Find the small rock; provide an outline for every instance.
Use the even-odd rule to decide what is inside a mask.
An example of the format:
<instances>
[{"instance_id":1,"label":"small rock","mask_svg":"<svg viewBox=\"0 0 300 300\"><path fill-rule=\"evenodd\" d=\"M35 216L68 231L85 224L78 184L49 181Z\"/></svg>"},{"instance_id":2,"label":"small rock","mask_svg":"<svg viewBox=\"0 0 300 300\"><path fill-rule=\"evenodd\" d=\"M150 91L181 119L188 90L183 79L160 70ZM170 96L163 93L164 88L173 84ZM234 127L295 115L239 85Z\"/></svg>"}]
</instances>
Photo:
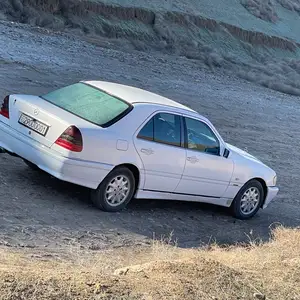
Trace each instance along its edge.
<instances>
[{"instance_id":1,"label":"small rock","mask_svg":"<svg viewBox=\"0 0 300 300\"><path fill-rule=\"evenodd\" d=\"M128 273L129 269L128 267L124 268L123 268L115 270L114 275L126 275Z\"/></svg>"},{"instance_id":2,"label":"small rock","mask_svg":"<svg viewBox=\"0 0 300 300\"><path fill-rule=\"evenodd\" d=\"M254 293L253 295L254 299L262 300L266 300L266 296L260 293Z\"/></svg>"}]
</instances>

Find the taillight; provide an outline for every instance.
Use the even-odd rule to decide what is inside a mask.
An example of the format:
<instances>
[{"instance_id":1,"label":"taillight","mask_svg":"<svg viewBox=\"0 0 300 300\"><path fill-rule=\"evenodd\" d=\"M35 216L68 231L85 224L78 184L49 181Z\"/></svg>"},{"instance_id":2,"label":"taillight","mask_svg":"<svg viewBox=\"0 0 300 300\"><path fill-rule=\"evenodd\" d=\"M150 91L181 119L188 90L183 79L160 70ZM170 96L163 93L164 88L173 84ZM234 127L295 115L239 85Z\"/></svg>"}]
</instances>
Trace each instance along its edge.
<instances>
[{"instance_id":1,"label":"taillight","mask_svg":"<svg viewBox=\"0 0 300 300\"><path fill-rule=\"evenodd\" d=\"M77 127L73 126L71 126L65 130L60 137L56 140L55 144L56 144L68 150L75 152L81 152L83 148L82 136L80 131Z\"/></svg>"},{"instance_id":2,"label":"taillight","mask_svg":"<svg viewBox=\"0 0 300 300\"><path fill-rule=\"evenodd\" d=\"M0 111L0 115L5 116L3 117L9 118L9 96L6 96L3 101L1 107Z\"/></svg>"}]
</instances>

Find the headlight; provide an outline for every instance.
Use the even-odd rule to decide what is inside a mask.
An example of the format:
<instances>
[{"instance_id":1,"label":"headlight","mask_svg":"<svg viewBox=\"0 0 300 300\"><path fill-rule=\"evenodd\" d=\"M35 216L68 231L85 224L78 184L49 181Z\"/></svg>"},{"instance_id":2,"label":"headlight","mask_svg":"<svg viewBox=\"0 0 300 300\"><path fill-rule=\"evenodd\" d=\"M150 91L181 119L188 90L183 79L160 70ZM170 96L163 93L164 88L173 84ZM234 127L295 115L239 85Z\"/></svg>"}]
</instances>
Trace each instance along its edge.
<instances>
[{"instance_id":1,"label":"headlight","mask_svg":"<svg viewBox=\"0 0 300 300\"><path fill-rule=\"evenodd\" d=\"M276 186L277 182L277 176L275 175L273 179L273 186Z\"/></svg>"}]
</instances>

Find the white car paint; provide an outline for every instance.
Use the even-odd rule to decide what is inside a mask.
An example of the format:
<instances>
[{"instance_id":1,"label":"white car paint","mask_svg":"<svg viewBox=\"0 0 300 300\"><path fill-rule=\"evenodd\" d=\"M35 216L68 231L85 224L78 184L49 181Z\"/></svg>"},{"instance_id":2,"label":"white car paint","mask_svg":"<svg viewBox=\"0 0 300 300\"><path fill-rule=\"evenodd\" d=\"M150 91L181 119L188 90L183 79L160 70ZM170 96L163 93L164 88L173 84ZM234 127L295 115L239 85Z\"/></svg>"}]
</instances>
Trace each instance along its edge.
<instances>
[{"instance_id":1,"label":"white car paint","mask_svg":"<svg viewBox=\"0 0 300 300\"><path fill-rule=\"evenodd\" d=\"M10 95L9 100L10 119L0 116L0 147L33 163L56 178L93 189L97 188L102 181L116 165L131 164L138 169L140 176L135 198L163 199L206 202L229 207L238 192L245 183L254 178L258 178L264 182L267 188L267 193L264 208L271 202L278 192L275 180L276 173L257 159L246 152L224 142L222 138L210 121L191 109L164 97L136 88L113 83L97 81L83 82L122 99L134 106L132 111L117 122L107 128L103 128L82 119L36 96L24 95ZM208 125L220 142L220 155L213 155L189 149L162 144L137 138L139 132L151 117L160 112L169 113L198 120ZM74 125L81 131L83 142L83 152L71 152L54 143L67 127ZM45 137L17 123L21 113L25 113L30 116L35 117L50 127ZM225 149L229 149L230 153L227 158L223 156Z\"/></svg>"}]
</instances>

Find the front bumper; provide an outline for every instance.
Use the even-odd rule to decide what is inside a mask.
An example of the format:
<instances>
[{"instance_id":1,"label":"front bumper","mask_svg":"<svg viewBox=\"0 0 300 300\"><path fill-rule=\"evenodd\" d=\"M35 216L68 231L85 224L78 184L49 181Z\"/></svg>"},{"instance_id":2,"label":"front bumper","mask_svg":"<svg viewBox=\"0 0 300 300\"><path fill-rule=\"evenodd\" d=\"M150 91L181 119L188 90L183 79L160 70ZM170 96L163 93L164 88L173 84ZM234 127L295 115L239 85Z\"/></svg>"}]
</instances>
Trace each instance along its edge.
<instances>
[{"instance_id":1,"label":"front bumper","mask_svg":"<svg viewBox=\"0 0 300 300\"><path fill-rule=\"evenodd\" d=\"M279 188L277 187L268 187L267 194L263 207L262 207L263 209L267 208L270 203L277 195L279 191Z\"/></svg>"}]
</instances>

